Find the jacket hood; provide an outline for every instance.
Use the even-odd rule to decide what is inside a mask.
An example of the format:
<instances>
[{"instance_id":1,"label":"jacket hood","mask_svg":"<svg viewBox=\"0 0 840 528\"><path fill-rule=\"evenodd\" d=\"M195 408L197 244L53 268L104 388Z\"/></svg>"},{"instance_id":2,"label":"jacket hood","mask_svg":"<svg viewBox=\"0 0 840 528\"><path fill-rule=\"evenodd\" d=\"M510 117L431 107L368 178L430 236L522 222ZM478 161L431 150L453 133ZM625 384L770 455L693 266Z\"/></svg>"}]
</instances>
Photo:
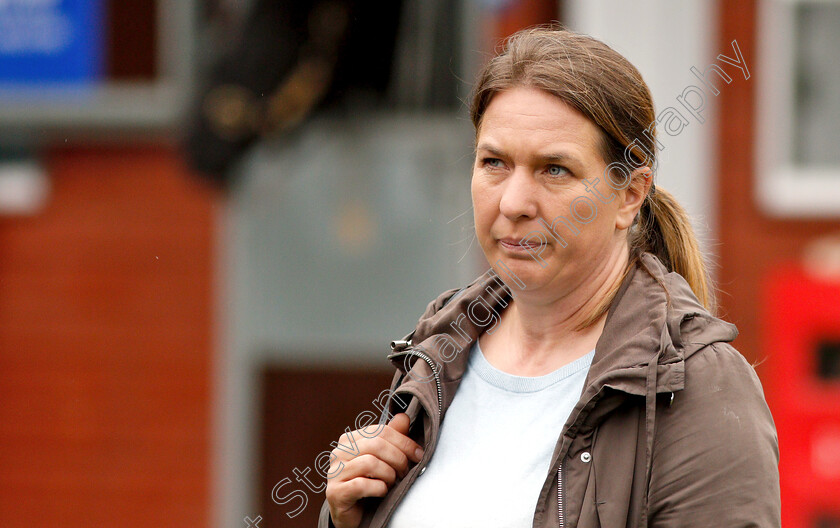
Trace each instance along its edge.
<instances>
[{"instance_id":1,"label":"jacket hood","mask_svg":"<svg viewBox=\"0 0 840 528\"><path fill-rule=\"evenodd\" d=\"M734 340L738 334L736 327L713 316L702 306L683 277L668 270L654 255L644 252L625 278L608 312L604 330L596 346L596 352L588 374L584 398L589 391L597 392L607 387L630 394L645 395L650 391L647 369L655 357L658 366L654 374L657 393L680 391L684 386L684 360L703 347L715 342ZM480 334L498 321L498 317L511 300L511 291L491 269L465 287L446 291L429 304L413 332L406 337L414 347L420 348L440 366L441 376L445 382L459 380L465 370L470 346ZM393 361L396 367L404 371L414 362Z\"/></svg>"}]
</instances>

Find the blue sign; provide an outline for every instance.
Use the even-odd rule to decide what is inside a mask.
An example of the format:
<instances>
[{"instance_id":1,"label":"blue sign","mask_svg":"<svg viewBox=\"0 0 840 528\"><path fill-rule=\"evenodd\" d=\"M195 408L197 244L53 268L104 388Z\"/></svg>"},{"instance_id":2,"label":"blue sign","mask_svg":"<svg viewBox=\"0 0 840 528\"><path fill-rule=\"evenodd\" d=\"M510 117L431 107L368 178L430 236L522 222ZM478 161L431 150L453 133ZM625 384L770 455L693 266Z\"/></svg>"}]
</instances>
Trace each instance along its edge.
<instances>
[{"instance_id":1,"label":"blue sign","mask_svg":"<svg viewBox=\"0 0 840 528\"><path fill-rule=\"evenodd\" d=\"M99 80L103 72L103 54L104 39L103 0L0 0L0 85L72 85L89 84Z\"/></svg>"}]
</instances>

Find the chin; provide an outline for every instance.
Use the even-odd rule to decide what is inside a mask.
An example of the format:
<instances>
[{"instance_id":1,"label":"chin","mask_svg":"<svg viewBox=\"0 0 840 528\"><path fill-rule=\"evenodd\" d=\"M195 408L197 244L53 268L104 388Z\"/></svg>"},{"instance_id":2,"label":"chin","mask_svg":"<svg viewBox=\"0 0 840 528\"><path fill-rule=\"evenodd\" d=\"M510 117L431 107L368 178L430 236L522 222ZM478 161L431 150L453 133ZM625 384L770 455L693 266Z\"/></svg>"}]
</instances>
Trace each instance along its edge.
<instances>
[{"instance_id":1,"label":"chin","mask_svg":"<svg viewBox=\"0 0 840 528\"><path fill-rule=\"evenodd\" d=\"M549 267L544 268L537 262L530 258L524 259L504 257L496 255L490 263L492 268L500 278L513 289L515 294L520 288L515 285L524 283L525 287L525 291L534 291L544 285L549 279ZM499 265L500 260L505 266Z\"/></svg>"}]
</instances>

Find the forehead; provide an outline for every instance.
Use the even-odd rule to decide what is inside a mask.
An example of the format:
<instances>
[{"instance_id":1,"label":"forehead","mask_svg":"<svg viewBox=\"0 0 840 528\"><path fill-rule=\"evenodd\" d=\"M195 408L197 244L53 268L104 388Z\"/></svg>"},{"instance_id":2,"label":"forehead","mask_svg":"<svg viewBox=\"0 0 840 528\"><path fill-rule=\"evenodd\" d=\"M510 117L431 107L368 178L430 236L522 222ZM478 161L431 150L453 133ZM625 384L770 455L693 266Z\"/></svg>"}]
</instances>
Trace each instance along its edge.
<instances>
[{"instance_id":1,"label":"forehead","mask_svg":"<svg viewBox=\"0 0 840 528\"><path fill-rule=\"evenodd\" d=\"M558 97L536 88L519 86L498 93L491 100L482 118L477 138L478 142L505 143L505 148L512 144L525 148L537 149L561 146L575 150L581 157L596 156L600 158L600 130L592 121L579 111Z\"/></svg>"}]
</instances>

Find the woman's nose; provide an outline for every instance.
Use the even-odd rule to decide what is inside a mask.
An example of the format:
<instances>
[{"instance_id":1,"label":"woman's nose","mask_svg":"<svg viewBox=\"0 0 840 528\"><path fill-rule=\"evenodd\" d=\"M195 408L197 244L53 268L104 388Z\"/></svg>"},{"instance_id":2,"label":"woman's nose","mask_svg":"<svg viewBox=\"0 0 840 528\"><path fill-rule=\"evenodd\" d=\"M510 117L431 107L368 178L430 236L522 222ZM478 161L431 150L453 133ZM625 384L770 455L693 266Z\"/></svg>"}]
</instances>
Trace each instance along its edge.
<instances>
[{"instance_id":1,"label":"woman's nose","mask_svg":"<svg viewBox=\"0 0 840 528\"><path fill-rule=\"evenodd\" d=\"M537 217L536 183L530 174L526 170L520 169L515 169L504 185L500 202L500 213L512 220L516 220L522 217L529 218L533 218Z\"/></svg>"}]
</instances>

